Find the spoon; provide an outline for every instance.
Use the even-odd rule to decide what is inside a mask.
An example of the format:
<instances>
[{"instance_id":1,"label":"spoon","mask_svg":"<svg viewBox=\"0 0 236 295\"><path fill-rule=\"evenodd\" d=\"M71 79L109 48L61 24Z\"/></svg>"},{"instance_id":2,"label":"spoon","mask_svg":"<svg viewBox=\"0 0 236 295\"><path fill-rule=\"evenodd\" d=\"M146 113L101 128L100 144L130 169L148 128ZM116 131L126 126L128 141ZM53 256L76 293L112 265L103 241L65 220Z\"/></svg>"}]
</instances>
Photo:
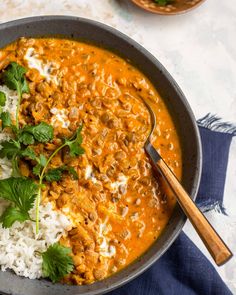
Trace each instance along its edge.
<instances>
[{"instance_id":1,"label":"spoon","mask_svg":"<svg viewBox=\"0 0 236 295\"><path fill-rule=\"evenodd\" d=\"M169 4L165 5L161 5L156 3L152 0L131 0L132 2L141 8L147 11L158 14L163 15L172 15L185 13L203 3L206 0L177 0L173 1Z\"/></svg>"},{"instance_id":2,"label":"spoon","mask_svg":"<svg viewBox=\"0 0 236 295\"><path fill-rule=\"evenodd\" d=\"M222 265L230 259L233 255L233 254L211 225L185 190L169 167L151 143L151 139L156 126L156 117L151 107L147 101L142 98L142 99L148 110L150 114L151 118L151 130L147 139L145 143L144 148L151 161L153 168L155 173L159 172L163 177L176 196L177 200L185 214L189 219L211 255L214 260L218 266Z\"/></svg>"}]
</instances>

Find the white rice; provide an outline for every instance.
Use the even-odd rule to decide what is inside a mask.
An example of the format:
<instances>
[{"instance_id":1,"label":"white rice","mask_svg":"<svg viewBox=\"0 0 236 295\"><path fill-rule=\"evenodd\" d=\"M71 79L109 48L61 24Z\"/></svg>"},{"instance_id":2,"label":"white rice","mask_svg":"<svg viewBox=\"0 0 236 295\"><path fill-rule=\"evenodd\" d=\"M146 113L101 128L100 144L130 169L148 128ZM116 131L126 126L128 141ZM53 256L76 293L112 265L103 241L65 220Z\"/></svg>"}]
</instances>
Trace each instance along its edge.
<instances>
[{"instance_id":1,"label":"white rice","mask_svg":"<svg viewBox=\"0 0 236 295\"><path fill-rule=\"evenodd\" d=\"M52 210L52 205L49 203L44 206L40 204L40 228L38 236L35 232L35 222L30 221L26 221L22 223L15 222L11 228L5 230L0 224L0 260L1 270L4 271L9 268L13 270L18 275L28 277L31 279L40 278L42 275L42 257L37 253L46 251L49 246L59 241L59 240L71 227L69 220L62 214L56 211ZM34 209L30 212L33 219L35 215ZM0 204L1 205L5 206L6 203Z\"/></svg>"},{"instance_id":2,"label":"white rice","mask_svg":"<svg viewBox=\"0 0 236 295\"><path fill-rule=\"evenodd\" d=\"M6 96L6 103L2 111L7 112L7 111L11 113L12 118L15 118L18 96L17 97L17 92L9 89L8 87L3 85L2 87L0 84L0 91L2 91ZM12 168L12 166L11 161L6 158L2 158L4 159L0 159L0 179L2 179L7 178L11 176ZM5 141L10 139L10 135L4 131L0 131L0 149L1 147L1 142Z\"/></svg>"},{"instance_id":3,"label":"white rice","mask_svg":"<svg viewBox=\"0 0 236 295\"><path fill-rule=\"evenodd\" d=\"M6 103L4 107L3 106L3 111L9 111L13 118L15 118L16 111L17 105L17 98L18 100L17 92L13 90L10 90L7 86L3 85L2 87L0 84L0 91L2 91L6 96Z\"/></svg>"},{"instance_id":4,"label":"white rice","mask_svg":"<svg viewBox=\"0 0 236 295\"><path fill-rule=\"evenodd\" d=\"M65 235L67 231L71 229L71 224L65 215L58 211L54 211L51 203L44 205L40 205L40 228L38 236L35 232L35 222L30 221L26 221L22 223L15 222L12 227L8 229L4 229L0 223L0 268L3 272L7 269L11 269L18 275L28 277L31 279L40 278L42 275L42 258L38 253L44 252L51 245L59 241L62 235ZM10 90L5 86L0 86L0 91L3 91L6 95L7 99L6 104L3 110L11 113L13 118L15 116L17 97L16 92ZM6 158L0 160L0 180L11 176L12 167L11 162ZM9 202L0 198L0 216L9 204ZM9 134L0 131L0 143L10 138ZM32 219L35 219L35 209L32 209L30 213Z\"/></svg>"}]
</instances>

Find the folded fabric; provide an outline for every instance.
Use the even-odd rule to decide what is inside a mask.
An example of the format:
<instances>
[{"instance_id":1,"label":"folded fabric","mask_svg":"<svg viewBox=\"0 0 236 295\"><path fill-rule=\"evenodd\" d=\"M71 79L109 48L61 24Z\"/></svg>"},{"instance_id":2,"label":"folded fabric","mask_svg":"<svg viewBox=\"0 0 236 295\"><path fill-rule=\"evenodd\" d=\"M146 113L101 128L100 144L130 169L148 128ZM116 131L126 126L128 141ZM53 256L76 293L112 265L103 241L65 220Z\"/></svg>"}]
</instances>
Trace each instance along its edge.
<instances>
[{"instance_id":1,"label":"folded fabric","mask_svg":"<svg viewBox=\"0 0 236 295\"><path fill-rule=\"evenodd\" d=\"M109 295L227 295L232 294L220 277L210 262L183 232L182 232L165 254L148 270L143 274L131 282L120 288L109 293ZM228 158L230 144L232 139L232 136L236 134L236 128L227 123L221 123L218 117L208 115L198 121L199 128L202 142L203 156L203 171L197 199L197 204L205 210L209 210L217 206L224 214L223 201L223 196Z\"/></svg>"},{"instance_id":2,"label":"folded fabric","mask_svg":"<svg viewBox=\"0 0 236 295\"><path fill-rule=\"evenodd\" d=\"M223 123L220 118L207 114L206 116L198 120L202 144L203 160L203 165L201 181L196 201L199 206L204 210L209 210L216 207L221 211L225 213L223 205L223 199L225 182L227 166L228 162L229 150L232 139L232 137L236 135L236 127L229 123Z\"/></svg>"}]
</instances>

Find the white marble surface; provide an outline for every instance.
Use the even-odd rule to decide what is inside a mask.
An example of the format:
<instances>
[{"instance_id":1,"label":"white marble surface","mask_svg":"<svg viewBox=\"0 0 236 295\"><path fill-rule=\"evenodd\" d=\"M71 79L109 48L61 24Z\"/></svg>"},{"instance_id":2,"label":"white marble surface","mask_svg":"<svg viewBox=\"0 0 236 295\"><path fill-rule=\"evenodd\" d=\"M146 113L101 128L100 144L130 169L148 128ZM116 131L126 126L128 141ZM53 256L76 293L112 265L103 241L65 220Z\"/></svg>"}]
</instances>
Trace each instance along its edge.
<instances>
[{"instance_id":1,"label":"white marble surface","mask_svg":"<svg viewBox=\"0 0 236 295\"><path fill-rule=\"evenodd\" d=\"M236 6L234 1L208 0L199 8L185 15L166 17L147 13L134 6L127 0L102 0L96 1L77 0L0 0L0 23L15 19L29 16L51 14L82 16L103 22L116 28L128 35L140 43L158 58L174 77L187 97L197 118L201 117L209 112L217 114L225 120L230 121L236 124L236 43L235 39L236 31ZM236 164L236 139L232 141L225 191L225 205L228 216L213 212L207 214L210 220L236 254ZM236 259L234 258L227 264L217 269L220 274L233 293L236 294ZM184 230L206 255L211 260L203 245L188 222Z\"/></svg>"}]
</instances>

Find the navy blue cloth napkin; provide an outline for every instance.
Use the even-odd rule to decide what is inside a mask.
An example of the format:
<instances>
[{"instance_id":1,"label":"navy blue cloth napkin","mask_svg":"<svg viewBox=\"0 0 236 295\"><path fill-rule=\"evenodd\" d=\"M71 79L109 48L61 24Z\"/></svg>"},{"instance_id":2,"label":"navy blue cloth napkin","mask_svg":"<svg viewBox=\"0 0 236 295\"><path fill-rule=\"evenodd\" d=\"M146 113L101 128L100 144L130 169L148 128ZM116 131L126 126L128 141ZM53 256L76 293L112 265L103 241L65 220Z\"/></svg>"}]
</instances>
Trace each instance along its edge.
<instances>
[{"instance_id":1,"label":"navy blue cloth napkin","mask_svg":"<svg viewBox=\"0 0 236 295\"><path fill-rule=\"evenodd\" d=\"M109 293L109 295L227 295L232 294L209 261L187 236L182 232L166 253L148 270L143 274L131 282L120 288ZM197 201L198 205L205 210L209 210L216 207L224 214L223 201L223 197L229 149L232 138L236 133L236 128L227 123L222 123L218 117L208 115L198 121L199 128L202 142L203 154L203 171Z\"/></svg>"}]
</instances>

